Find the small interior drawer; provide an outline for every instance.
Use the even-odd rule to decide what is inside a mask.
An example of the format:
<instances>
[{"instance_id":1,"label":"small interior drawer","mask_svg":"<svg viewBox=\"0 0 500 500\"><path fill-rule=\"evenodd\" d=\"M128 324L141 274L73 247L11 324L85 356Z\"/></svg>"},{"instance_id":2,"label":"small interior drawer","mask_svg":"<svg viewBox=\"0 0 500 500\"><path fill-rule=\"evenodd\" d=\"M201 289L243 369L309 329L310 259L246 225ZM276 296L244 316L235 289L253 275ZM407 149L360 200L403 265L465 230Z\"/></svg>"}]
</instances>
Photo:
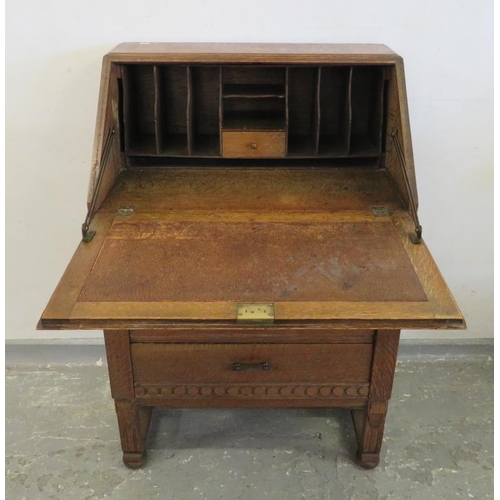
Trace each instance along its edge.
<instances>
[{"instance_id":1,"label":"small interior drawer","mask_svg":"<svg viewBox=\"0 0 500 500\"><path fill-rule=\"evenodd\" d=\"M140 397L213 396L270 396L275 395L296 397L325 396L367 397L373 344L183 344L135 343L131 345L136 396Z\"/></svg>"},{"instance_id":2,"label":"small interior drawer","mask_svg":"<svg viewBox=\"0 0 500 500\"><path fill-rule=\"evenodd\" d=\"M222 131L222 142L223 156L233 158L254 157L284 157L286 153L286 137L285 132L273 131Z\"/></svg>"}]
</instances>

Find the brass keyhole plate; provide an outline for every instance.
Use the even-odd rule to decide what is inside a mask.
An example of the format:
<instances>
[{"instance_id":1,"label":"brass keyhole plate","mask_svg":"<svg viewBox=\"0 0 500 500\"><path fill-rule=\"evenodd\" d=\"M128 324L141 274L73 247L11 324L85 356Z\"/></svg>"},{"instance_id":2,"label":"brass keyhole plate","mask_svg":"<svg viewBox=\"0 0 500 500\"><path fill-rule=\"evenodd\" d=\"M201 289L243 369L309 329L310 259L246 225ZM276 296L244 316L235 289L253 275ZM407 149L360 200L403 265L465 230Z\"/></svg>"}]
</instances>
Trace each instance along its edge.
<instances>
[{"instance_id":1,"label":"brass keyhole plate","mask_svg":"<svg viewBox=\"0 0 500 500\"><path fill-rule=\"evenodd\" d=\"M273 323L275 315L274 304L272 303L237 303L237 321L244 323L246 322L251 323Z\"/></svg>"}]
</instances>

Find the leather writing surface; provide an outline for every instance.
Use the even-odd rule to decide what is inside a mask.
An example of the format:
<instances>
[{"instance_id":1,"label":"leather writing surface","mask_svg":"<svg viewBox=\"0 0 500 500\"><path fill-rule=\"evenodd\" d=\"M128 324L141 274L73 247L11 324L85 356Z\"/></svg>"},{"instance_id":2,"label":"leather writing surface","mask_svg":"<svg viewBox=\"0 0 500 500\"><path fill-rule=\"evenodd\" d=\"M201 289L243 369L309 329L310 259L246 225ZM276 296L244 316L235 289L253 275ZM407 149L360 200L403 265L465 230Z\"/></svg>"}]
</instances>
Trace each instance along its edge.
<instances>
[{"instance_id":1,"label":"leather writing surface","mask_svg":"<svg viewBox=\"0 0 500 500\"><path fill-rule=\"evenodd\" d=\"M80 295L79 301L87 302L244 301L254 302L265 301L426 301L426 296L396 232L391 222L294 223L270 222L176 222L141 220L130 221L117 219Z\"/></svg>"}]
</instances>

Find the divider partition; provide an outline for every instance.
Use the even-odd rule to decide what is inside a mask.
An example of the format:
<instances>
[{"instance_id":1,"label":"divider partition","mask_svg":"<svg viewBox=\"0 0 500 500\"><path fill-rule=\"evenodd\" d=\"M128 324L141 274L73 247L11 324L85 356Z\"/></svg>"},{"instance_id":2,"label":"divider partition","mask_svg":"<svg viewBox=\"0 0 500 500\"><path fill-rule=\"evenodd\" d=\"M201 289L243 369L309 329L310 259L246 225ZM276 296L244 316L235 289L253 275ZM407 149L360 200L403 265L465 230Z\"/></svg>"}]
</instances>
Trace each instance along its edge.
<instances>
[{"instance_id":1,"label":"divider partition","mask_svg":"<svg viewBox=\"0 0 500 500\"><path fill-rule=\"evenodd\" d=\"M288 74L288 112L289 116L288 129L288 156L306 157L315 156L316 152L315 139L317 124L315 120L315 115L317 112L317 101L319 67L290 67Z\"/></svg>"},{"instance_id":2,"label":"divider partition","mask_svg":"<svg viewBox=\"0 0 500 500\"><path fill-rule=\"evenodd\" d=\"M158 65L126 64L122 70L123 106L122 112L126 155L133 156L195 157L222 157L221 138L223 131L284 131L286 138L286 156L296 158L319 158L378 157L382 152L385 87L388 83L384 66L214 66Z\"/></svg>"},{"instance_id":3,"label":"divider partition","mask_svg":"<svg viewBox=\"0 0 500 500\"><path fill-rule=\"evenodd\" d=\"M220 70L218 67L208 66L201 67L195 66L189 69L191 76L188 80L190 84L189 91L191 107L188 115L189 133L191 134L190 149L190 155L195 156L219 156L221 151L220 146L220 127L219 123L220 89L220 80L219 76Z\"/></svg>"},{"instance_id":4,"label":"divider partition","mask_svg":"<svg viewBox=\"0 0 500 500\"><path fill-rule=\"evenodd\" d=\"M351 86L351 108L352 118L350 134L351 134L350 148L349 152L351 156L366 156L379 154L381 148L383 116L383 107L384 89L385 81L379 67L373 66L353 67Z\"/></svg>"},{"instance_id":5,"label":"divider partition","mask_svg":"<svg viewBox=\"0 0 500 500\"><path fill-rule=\"evenodd\" d=\"M155 85L154 89L155 101L155 111L154 116L156 139L156 154L166 156L185 156L189 155L188 138L188 104L189 100L188 81L188 71L186 66L155 66Z\"/></svg>"},{"instance_id":6,"label":"divider partition","mask_svg":"<svg viewBox=\"0 0 500 500\"><path fill-rule=\"evenodd\" d=\"M319 105L320 117L318 123L318 136L319 140L318 144L317 151L320 156L347 156L350 150L351 128L351 86L353 67L341 67L337 68L327 67L320 68L319 101Z\"/></svg>"}]
</instances>

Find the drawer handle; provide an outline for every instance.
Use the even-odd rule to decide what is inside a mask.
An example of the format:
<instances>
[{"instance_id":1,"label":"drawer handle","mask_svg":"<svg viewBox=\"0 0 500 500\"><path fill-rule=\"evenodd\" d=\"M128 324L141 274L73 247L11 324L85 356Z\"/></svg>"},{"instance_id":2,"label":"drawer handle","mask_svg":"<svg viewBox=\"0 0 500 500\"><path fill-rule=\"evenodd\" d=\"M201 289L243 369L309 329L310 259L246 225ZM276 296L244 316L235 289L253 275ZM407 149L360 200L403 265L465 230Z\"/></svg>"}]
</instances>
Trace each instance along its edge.
<instances>
[{"instance_id":1,"label":"drawer handle","mask_svg":"<svg viewBox=\"0 0 500 500\"><path fill-rule=\"evenodd\" d=\"M257 150L258 144L255 142L254 142L250 144L250 147L255 150L256 148Z\"/></svg>"},{"instance_id":2,"label":"drawer handle","mask_svg":"<svg viewBox=\"0 0 500 500\"><path fill-rule=\"evenodd\" d=\"M244 363L236 362L231 365L231 370L233 371L237 371L258 370L267 371L271 369L271 365L267 362L257 363L252 364L250 363L246 364Z\"/></svg>"}]
</instances>

